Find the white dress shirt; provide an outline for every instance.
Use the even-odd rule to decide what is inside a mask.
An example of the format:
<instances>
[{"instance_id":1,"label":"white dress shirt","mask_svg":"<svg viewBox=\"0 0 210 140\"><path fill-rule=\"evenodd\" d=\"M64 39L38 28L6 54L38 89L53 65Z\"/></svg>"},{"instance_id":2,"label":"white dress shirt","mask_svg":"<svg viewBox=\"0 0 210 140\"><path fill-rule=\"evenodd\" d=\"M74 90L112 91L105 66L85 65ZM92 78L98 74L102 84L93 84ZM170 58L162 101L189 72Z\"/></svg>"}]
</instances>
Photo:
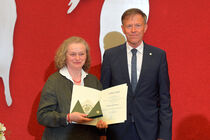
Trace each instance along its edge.
<instances>
[{"instance_id":1,"label":"white dress shirt","mask_svg":"<svg viewBox=\"0 0 210 140\"><path fill-rule=\"evenodd\" d=\"M138 81L140 76L142 64L143 56L143 50L144 46L143 42L136 48L137 50L137 54L136 52L137 60L137 83ZM131 66L132 54L131 50L134 49L127 43L126 42L127 50L127 54L128 68L129 76L131 82Z\"/></svg>"},{"instance_id":2,"label":"white dress shirt","mask_svg":"<svg viewBox=\"0 0 210 140\"><path fill-rule=\"evenodd\" d=\"M73 82L74 84L74 82L71 75L70 75L66 66L65 66L59 70L59 73L64 76L69 80ZM84 78L88 75L82 68L81 73L81 85L84 86Z\"/></svg>"}]
</instances>

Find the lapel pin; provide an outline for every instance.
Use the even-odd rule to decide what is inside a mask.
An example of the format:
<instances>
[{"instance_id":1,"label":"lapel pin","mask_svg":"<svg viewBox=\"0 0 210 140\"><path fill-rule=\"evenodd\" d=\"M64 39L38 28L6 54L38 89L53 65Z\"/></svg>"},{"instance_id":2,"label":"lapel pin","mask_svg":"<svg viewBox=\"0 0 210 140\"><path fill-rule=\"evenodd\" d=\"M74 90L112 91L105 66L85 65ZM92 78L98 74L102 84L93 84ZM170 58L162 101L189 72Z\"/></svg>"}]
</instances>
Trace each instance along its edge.
<instances>
[{"instance_id":1,"label":"lapel pin","mask_svg":"<svg viewBox=\"0 0 210 140\"><path fill-rule=\"evenodd\" d=\"M149 53L150 57L152 54L153 53Z\"/></svg>"}]
</instances>

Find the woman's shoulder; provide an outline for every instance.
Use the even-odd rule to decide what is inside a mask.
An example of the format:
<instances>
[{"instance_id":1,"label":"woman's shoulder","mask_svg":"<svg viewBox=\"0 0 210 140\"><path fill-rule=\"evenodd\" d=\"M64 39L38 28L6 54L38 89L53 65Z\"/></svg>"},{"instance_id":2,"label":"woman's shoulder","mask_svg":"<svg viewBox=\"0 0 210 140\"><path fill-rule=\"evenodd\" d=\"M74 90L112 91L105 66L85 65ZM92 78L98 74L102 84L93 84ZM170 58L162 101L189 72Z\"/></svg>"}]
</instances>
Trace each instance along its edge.
<instances>
[{"instance_id":1,"label":"woman's shoulder","mask_svg":"<svg viewBox=\"0 0 210 140\"><path fill-rule=\"evenodd\" d=\"M56 79L61 78L61 74L57 71L55 72L48 77L48 79Z\"/></svg>"},{"instance_id":2,"label":"woman's shoulder","mask_svg":"<svg viewBox=\"0 0 210 140\"><path fill-rule=\"evenodd\" d=\"M87 78L88 79L98 80L98 79L95 75L88 73Z\"/></svg>"},{"instance_id":3,"label":"woman's shoulder","mask_svg":"<svg viewBox=\"0 0 210 140\"><path fill-rule=\"evenodd\" d=\"M63 76L62 76L58 71L54 73L49 76L47 82L60 82L68 80Z\"/></svg>"},{"instance_id":4,"label":"woman's shoulder","mask_svg":"<svg viewBox=\"0 0 210 140\"><path fill-rule=\"evenodd\" d=\"M101 90L102 88L102 86L100 82L96 76L92 74L88 74L84 80L85 84L85 86L95 88Z\"/></svg>"}]
</instances>

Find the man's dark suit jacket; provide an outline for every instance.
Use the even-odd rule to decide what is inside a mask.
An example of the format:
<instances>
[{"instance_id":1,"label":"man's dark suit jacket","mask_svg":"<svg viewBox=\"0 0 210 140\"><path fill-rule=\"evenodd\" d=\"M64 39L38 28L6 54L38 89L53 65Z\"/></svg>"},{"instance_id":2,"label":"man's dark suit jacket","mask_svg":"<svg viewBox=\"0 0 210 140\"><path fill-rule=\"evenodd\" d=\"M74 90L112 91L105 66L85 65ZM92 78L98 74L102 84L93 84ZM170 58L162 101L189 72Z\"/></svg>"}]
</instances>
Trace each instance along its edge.
<instances>
[{"instance_id":1,"label":"man's dark suit jacket","mask_svg":"<svg viewBox=\"0 0 210 140\"><path fill-rule=\"evenodd\" d=\"M73 83L65 77L60 74L61 73L56 72L49 77L43 89L38 110L37 115L38 122L46 127L43 135L42 140L95 140L99 139L99 131L95 126L91 126L75 124L67 124L66 119L66 117L70 110L71 99L72 95L72 91ZM99 80L94 76L90 74L89 74L85 77L84 82L85 86L101 90L102 86Z\"/></svg>"},{"instance_id":2,"label":"man's dark suit jacket","mask_svg":"<svg viewBox=\"0 0 210 140\"><path fill-rule=\"evenodd\" d=\"M126 44L106 50L104 54L101 72L101 81L104 89L120 84L127 83L128 87L127 102L127 121L124 123L110 125L107 131L107 136L108 140L124 140L124 137L129 130L126 128L129 122L134 121L135 126L140 139L141 140L156 140L157 138L161 138L165 140L171 140L172 130L172 111L170 103L170 83L168 73L168 68L167 64L166 55L164 51L158 48L148 45L144 43L143 59L142 63L142 67L139 79L136 88L135 93L133 93L132 88L129 77L127 61L127 53Z\"/></svg>"}]
</instances>

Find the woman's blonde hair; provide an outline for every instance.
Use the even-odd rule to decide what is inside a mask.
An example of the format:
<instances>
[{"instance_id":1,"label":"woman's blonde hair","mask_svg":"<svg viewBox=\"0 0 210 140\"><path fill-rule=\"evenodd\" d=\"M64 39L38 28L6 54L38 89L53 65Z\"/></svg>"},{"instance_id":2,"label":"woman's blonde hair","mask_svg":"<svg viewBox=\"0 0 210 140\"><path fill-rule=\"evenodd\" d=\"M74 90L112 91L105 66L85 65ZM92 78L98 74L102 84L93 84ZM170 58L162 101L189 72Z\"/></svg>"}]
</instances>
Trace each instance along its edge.
<instances>
[{"instance_id":1,"label":"woman's blonde hair","mask_svg":"<svg viewBox=\"0 0 210 140\"><path fill-rule=\"evenodd\" d=\"M66 67L66 56L67 50L69 45L73 43L82 43L86 48L86 59L85 63L82 68L83 68L83 70L87 72L89 70L90 64L90 57L89 48L88 44L83 38L75 36L73 36L69 38L63 41L63 42L58 49L55 56L55 64L58 70L59 69L60 69L64 67L65 65Z\"/></svg>"}]
</instances>

